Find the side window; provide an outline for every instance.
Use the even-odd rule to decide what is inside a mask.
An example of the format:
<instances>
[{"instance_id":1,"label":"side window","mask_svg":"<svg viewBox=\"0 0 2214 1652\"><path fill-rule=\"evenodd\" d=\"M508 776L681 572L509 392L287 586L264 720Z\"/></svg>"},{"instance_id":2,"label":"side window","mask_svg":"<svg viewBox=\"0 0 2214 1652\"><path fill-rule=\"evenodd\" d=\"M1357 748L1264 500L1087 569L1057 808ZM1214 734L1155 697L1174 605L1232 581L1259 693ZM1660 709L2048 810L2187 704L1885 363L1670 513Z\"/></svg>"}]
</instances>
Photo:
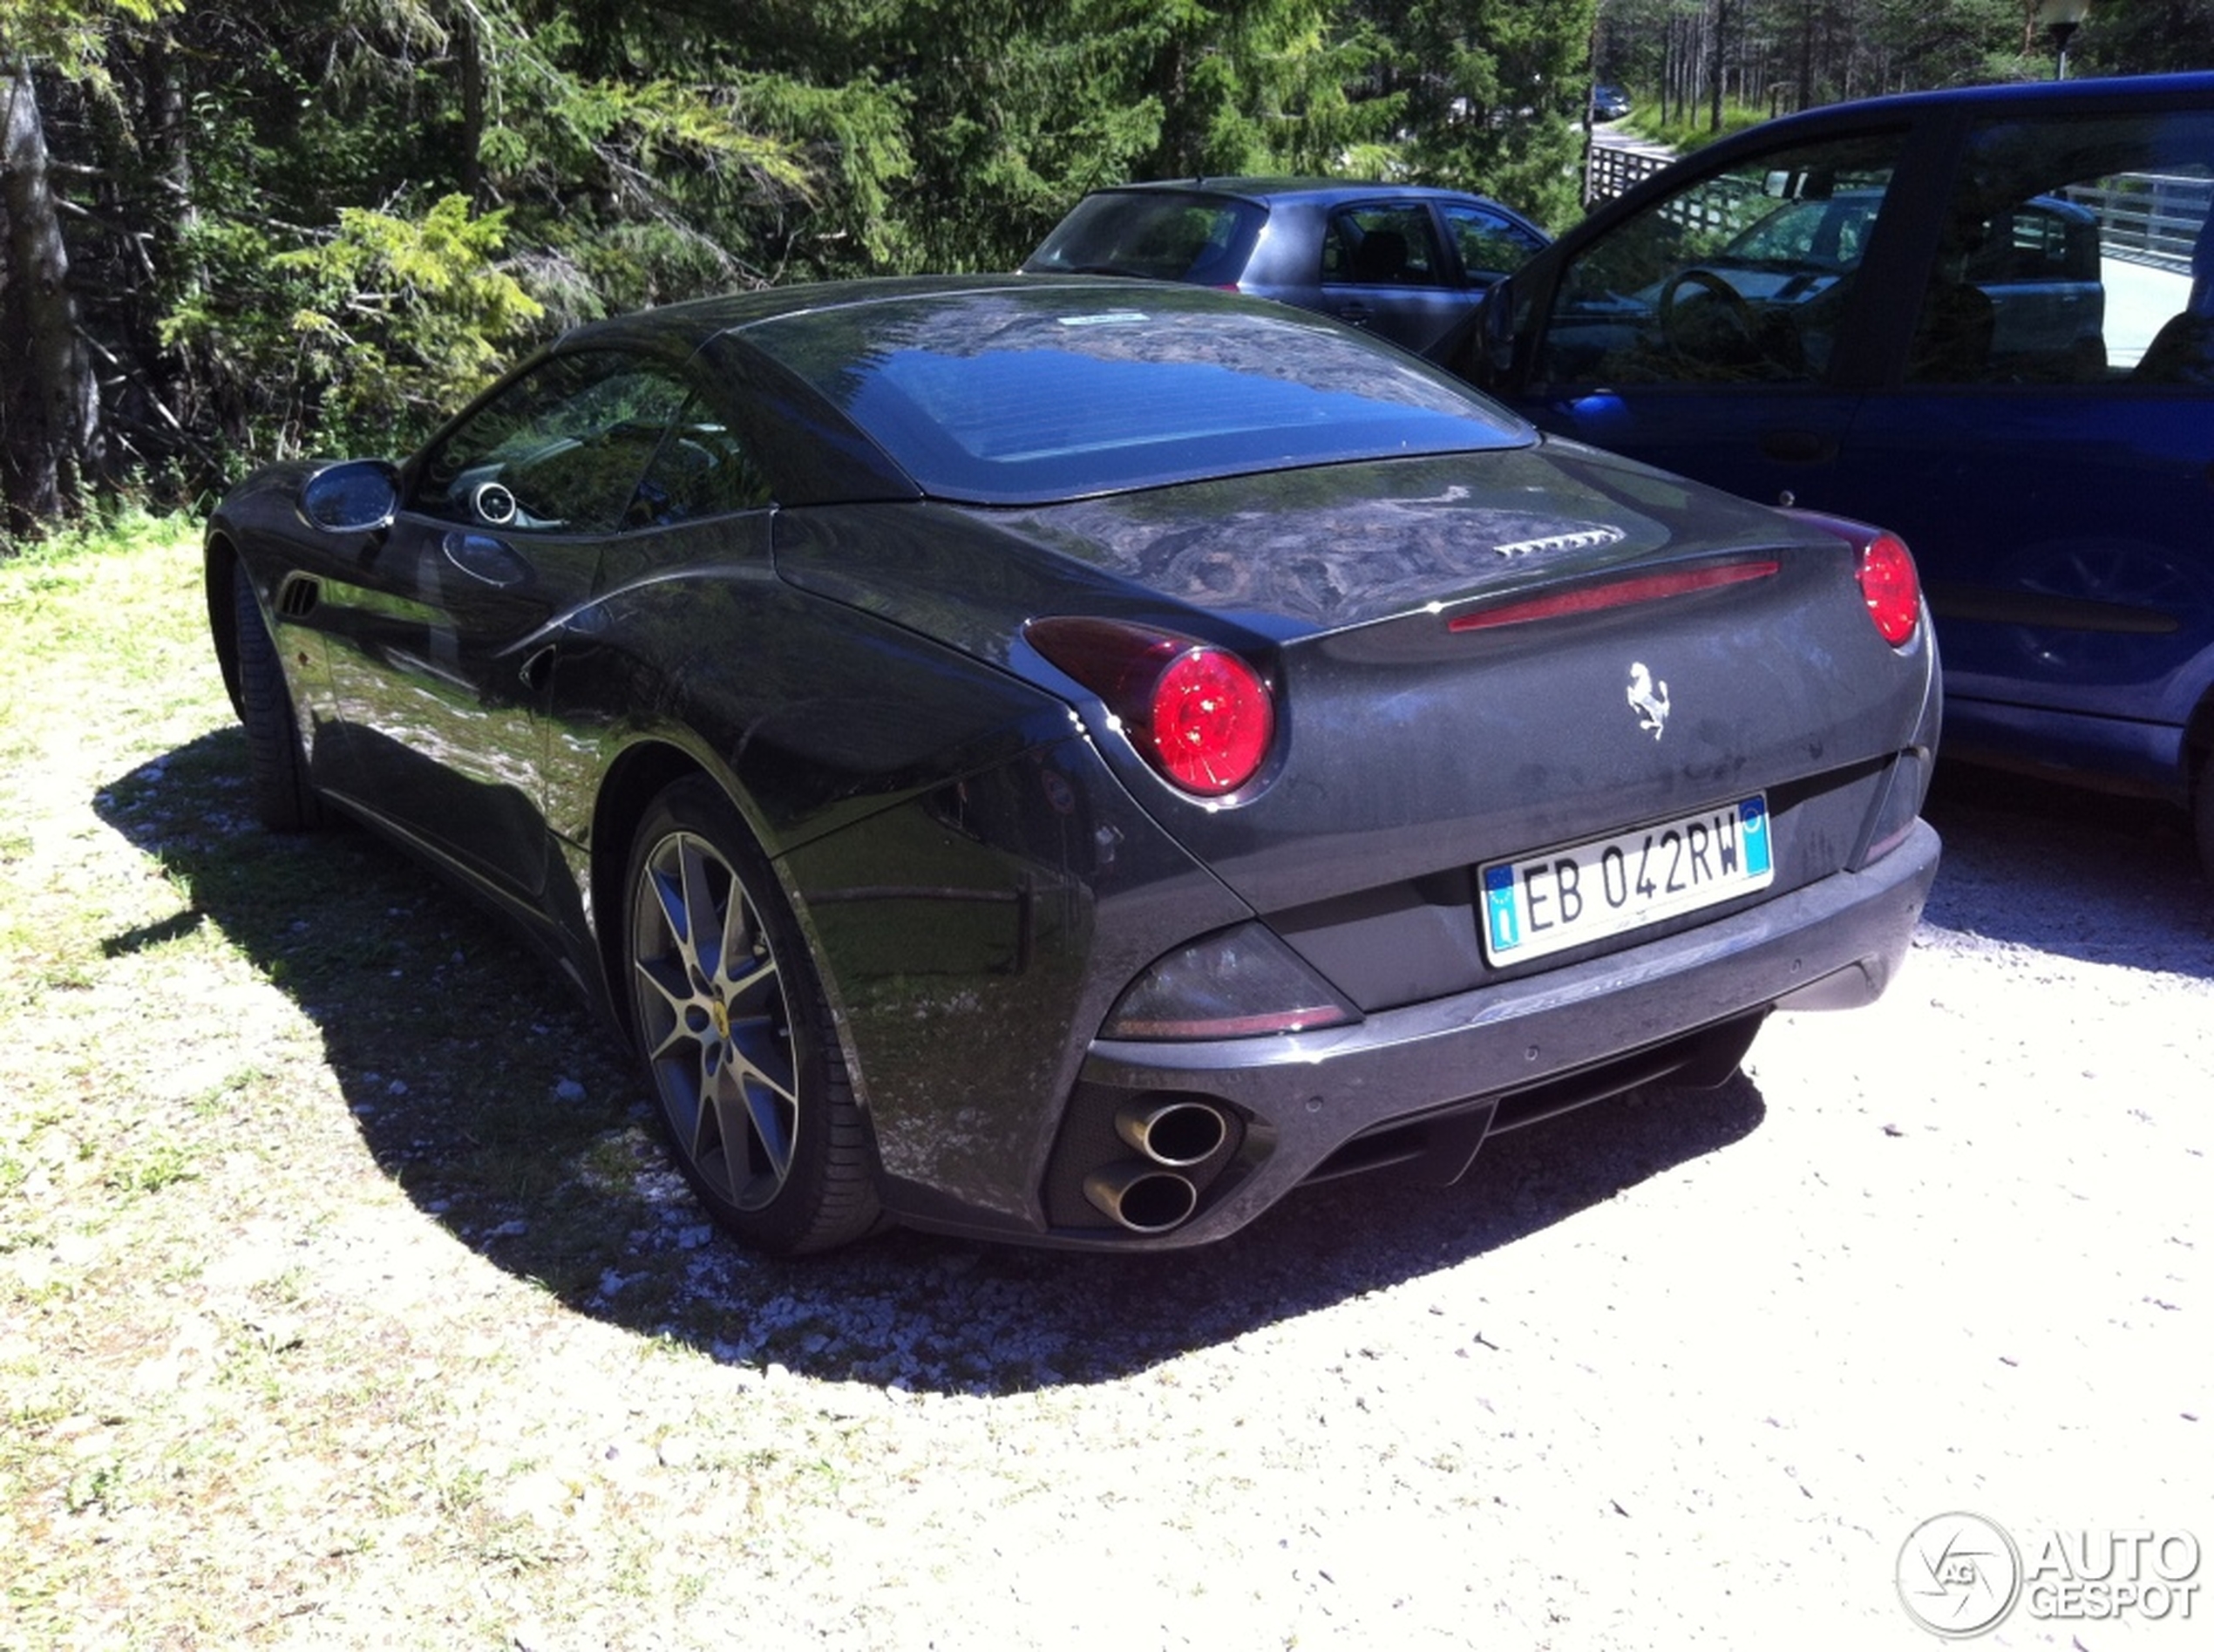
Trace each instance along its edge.
<instances>
[{"instance_id":1,"label":"side window","mask_svg":"<svg viewBox=\"0 0 2214 1652\"><path fill-rule=\"evenodd\" d=\"M2164 384L2214 382L2214 231L2208 228L2214 194L2214 112L2153 111L2065 120L1991 119L1975 133L1954 188L1938 255L1916 322L1907 371L1910 382L1937 384Z\"/></svg>"},{"instance_id":2,"label":"side window","mask_svg":"<svg viewBox=\"0 0 2214 1652\"><path fill-rule=\"evenodd\" d=\"M1537 381L1549 385L1693 383L1812 383L1825 377L1857 271L1886 198L1901 139L1885 134L1780 151L1702 178L1618 226L1565 269L1533 359Z\"/></svg>"},{"instance_id":3,"label":"side window","mask_svg":"<svg viewBox=\"0 0 2214 1652\"><path fill-rule=\"evenodd\" d=\"M662 526L763 506L771 502L765 480L729 427L696 397L689 402L669 428L630 503L623 527Z\"/></svg>"},{"instance_id":4,"label":"side window","mask_svg":"<svg viewBox=\"0 0 2214 1652\"><path fill-rule=\"evenodd\" d=\"M548 360L474 413L428 454L412 505L427 514L474 526L578 534L608 532L621 523L664 432L688 401L685 388L661 365L616 351L587 351Z\"/></svg>"},{"instance_id":5,"label":"side window","mask_svg":"<svg viewBox=\"0 0 2214 1652\"><path fill-rule=\"evenodd\" d=\"M1324 238L1322 278L1325 282L1362 285L1435 285L1442 283L1443 265L1429 210L1420 204L1362 206L1343 208L1333 214Z\"/></svg>"},{"instance_id":6,"label":"side window","mask_svg":"<svg viewBox=\"0 0 2214 1652\"><path fill-rule=\"evenodd\" d=\"M1473 281L1509 274L1545 244L1519 224L1502 215L1470 207L1450 205L1443 208L1450 232L1455 241L1464 275Z\"/></svg>"}]
</instances>

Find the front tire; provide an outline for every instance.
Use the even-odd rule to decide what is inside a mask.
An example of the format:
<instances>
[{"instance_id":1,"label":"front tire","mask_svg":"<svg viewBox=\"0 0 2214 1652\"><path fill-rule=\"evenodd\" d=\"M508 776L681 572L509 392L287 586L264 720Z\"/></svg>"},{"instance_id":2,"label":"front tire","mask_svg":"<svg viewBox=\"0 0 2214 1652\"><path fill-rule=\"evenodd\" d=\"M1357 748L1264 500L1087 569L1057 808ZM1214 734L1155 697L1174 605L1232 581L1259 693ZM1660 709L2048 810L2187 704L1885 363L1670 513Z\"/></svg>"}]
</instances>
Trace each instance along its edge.
<instances>
[{"instance_id":1,"label":"front tire","mask_svg":"<svg viewBox=\"0 0 2214 1652\"><path fill-rule=\"evenodd\" d=\"M636 1037L655 1091L662 1122L684 1175L716 1220L757 1248L784 1255L831 1249L866 1235L879 1220L872 1149L811 958L766 863L730 803L709 780L697 777L671 785L654 800L635 836L628 862L623 962Z\"/></svg>"},{"instance_id":2,"label":"front tire","mask_svg":"<svg viewBox=\"0 0 2214 1652\"><path fill-rule=\"evenodd\" d=\"M248 747L251 794L255 814L269 830L285 832L312 829L324 823L323 801L309 780L309 762L301 740L293 703L276 648L243 564L233 569L232 595L240 710Z\"/></svg>"}]
</instances>

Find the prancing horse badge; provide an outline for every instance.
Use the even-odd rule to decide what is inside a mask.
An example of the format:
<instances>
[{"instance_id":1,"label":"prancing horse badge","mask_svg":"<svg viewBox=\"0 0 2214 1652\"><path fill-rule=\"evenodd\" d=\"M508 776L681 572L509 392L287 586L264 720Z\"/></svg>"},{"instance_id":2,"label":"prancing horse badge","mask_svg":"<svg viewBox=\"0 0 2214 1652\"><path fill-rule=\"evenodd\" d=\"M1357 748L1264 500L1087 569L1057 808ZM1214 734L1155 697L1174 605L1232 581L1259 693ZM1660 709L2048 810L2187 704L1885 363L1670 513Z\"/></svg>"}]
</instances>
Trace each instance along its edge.
<instances>
[{"instance_id":1,"label":"prancing horse badge","mask_svg":"<svg viewBox=\"0 0 2214 1652\"><path fill-rule=\"evenodd\" d=\"M1670 710L1669 691L1666 681L1656 682L1647 666L1640 662L1631 664L1627 695L1627 704L1639 714L1639 727L1652 733L1656 741L1661 737Z\"/></svg>"}]
</instances>

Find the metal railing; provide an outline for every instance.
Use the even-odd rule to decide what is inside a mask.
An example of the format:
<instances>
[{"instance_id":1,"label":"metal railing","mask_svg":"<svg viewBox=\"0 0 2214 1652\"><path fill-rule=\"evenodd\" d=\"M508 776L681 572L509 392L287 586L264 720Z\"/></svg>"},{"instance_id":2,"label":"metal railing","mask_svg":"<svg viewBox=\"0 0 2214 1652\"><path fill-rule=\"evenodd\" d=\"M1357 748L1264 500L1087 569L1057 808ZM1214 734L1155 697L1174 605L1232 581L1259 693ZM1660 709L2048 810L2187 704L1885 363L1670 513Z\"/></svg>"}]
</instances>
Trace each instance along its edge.
<instances>
[{"instance_id":1,"label":"metal railing","mask_svg":"<svg viewBox=\"0 0 2214 1652\"><path fill-rule=\"evenodd\" d=\"M2135 173L2117 176L2099 186L2073 186L2063 191L2064 198L2096 214L2103 251L2188 273L2202 228L2214 207L2214 179Z\"/></svg>"},{"instance_id":2,"label":"metal railing","mask_svg":"<svg viewBox=\"0 0 2214 1652\"><path fill-rule=\"evenodd\" d=\"M1620 195L1668 164L1674 157L1666 153L1593 143L1590 148L1585 186L1585 201L1587 206Z\"/></svg>"}]
</instances>

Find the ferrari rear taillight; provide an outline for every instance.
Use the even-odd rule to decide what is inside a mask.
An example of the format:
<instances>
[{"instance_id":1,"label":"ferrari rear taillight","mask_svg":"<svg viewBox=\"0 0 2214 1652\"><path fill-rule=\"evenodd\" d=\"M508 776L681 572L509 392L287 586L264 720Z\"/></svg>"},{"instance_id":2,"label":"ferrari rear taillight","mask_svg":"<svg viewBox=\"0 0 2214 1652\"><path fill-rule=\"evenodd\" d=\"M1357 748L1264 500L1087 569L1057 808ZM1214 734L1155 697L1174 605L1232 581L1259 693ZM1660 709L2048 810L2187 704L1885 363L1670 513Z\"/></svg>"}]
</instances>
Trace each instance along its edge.
<instances>
[{"instance_id":1,"label":"ferrari rear taillight","mask_svg":"<svg viewBox=\"0 0 2214 1652\"><path fill-rule=\"evenodd\" d=\"M1871 618L1885 641L1896 648L1912 639L1919 625L1921 601L1918 574L1911 554L1897 535L1879 532L1861 551L1857 573L1858 581Z\"/></svg>"},{"instance_id":2,"label":"ferrari rear taillight","mask_svg":"<svg viewBox=\"0 0 2214 1652\"><path fill-rule=\"evenodd\" d=\"M1783 513L1841 538L1855 550L1857 581L1871 620L1886 643L1900 649L1914 639L1920 624L1922 597L1917 568L1909 549L1895 534L1856 520L1811 511L1788 509Z\"/></svg>"},{"instance_id":3,"label":"ferrari rear taillight","mask_svg":"<svg viewBox=\"0 0 2214 1652\"><path fill-rule=\"evenodd\" d=\"M1201 796L1219 796L1238 789L1258 772L1273 732L1273 709L1267 688L1256 672L1238 656L1201 644L1178 654L1156 680L1151 695L1150 728L1161 765L1176 785Z\"/></svg>"},{"instance_id":4,"label":"ferrari rear taillight","mask_svg":"<svg viewBox=\"0 0 2214 1652\"><path fill-rule=\"evenodd\" d=\"M1273 697L1266 678L1241 656L1219 645L1126 622L1076 617L1032 620L1024 636L1048 660L1098 695L1138 751L1170 782L1194 796L1216 799L1236 792L1253 778L1267 757L1275 728Z\"/></svg>"}]
</instances>

